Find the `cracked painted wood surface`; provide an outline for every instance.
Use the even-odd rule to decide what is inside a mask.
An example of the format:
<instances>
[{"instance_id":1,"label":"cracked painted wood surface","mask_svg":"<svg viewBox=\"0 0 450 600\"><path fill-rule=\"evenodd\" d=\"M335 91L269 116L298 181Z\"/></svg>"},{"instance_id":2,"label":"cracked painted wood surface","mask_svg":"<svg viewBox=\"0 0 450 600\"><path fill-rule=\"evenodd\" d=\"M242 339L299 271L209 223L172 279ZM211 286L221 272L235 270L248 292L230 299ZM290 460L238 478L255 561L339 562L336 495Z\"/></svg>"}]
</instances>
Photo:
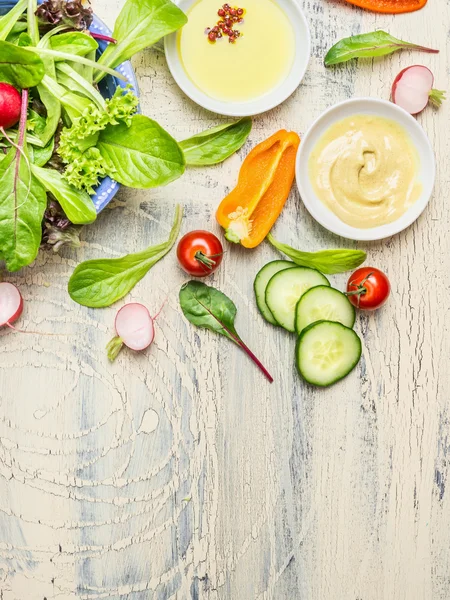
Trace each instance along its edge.
<instances>
[{"instance_id":1,"label":"cracked painted wood surface","mask_svg":"<svg viewBox=\"0 0 450 600\"><path fill-rule=\"evenodd\" d=\"M61 338L1 332L0 415L0 587L2 600L189 600L448 600L450 596L450 500L448 491L450 450L449 301L449 102L438 111L429 108L418 118L432 140L438 159L438 185L428 209L408 231L379 243L357 246L369 250L370 262L388 271L395 289L388 307L373 315L359 315L356 327L364 339L364 357L353 375L327 391L305 387L293 369L293 338L265 324L256 312L251 285L258 269L277 254L266 245L252 252L232 247L213 283L233 298L239 308L237 328L275 376L272 387L232 343L186 324L178 309L176 291L184 278L175 265L173 254L157 265L130 295L156 312L168 293L170 299L158 322L156 342L146 355L123 352L114 365L108 365L103 347L111 336L115 309L89 310L73 304L66 292L67 280L78 261L99 256L117 256L166 238L176 201L185 204L184 232L199 226L216 230L214 208L234 182L243 157L252 146L282 126L301 132L332 102L366 94L388 99L390 84L401 68L418 62L432 67L439 89L448 86L450 4L444 0L430 0L422 12L397 17L369 14L337 0L304 0L303 4L312 31L313 57L303 85L283 106L257 119L246 147L220 167L189 170L180 181L157 191L122 191L94 225L86 229L82 249L57 256L42 254L35 265L9 278L22 288L26 304L22 327L62 333ZM141 87L143 110L181 139L219 121L184 98L169 75L163 55L148 50L134 60ZM342 36L382 28L403 39L440 48L440 55L398 54L383 60L367 61L325 70L321 61L328 47ZM279 239L308 250L347 245L315 224L294 192L275 229ZM95 11L111 25L124 0L94 0ZM332 281L343 286L346 276L335 276Z\"/></svg>"}]
</instances>

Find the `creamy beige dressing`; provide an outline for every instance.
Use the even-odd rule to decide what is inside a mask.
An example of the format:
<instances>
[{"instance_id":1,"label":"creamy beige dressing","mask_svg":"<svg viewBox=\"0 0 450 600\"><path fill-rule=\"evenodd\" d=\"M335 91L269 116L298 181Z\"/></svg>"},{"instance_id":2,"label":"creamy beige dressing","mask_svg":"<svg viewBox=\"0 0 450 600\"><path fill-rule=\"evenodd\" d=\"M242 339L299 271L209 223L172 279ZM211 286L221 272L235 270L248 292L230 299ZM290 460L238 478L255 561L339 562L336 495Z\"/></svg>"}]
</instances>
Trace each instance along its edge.
<instances>
[{"instance_id":1,"label":"creamy beige dressing","mask_svg":"<svg viewBox=\"0 0 450 600\"><path fill-rule=\"evenodd\" d=\"M403 215L420 197L423 185L418 181L419 157L417 150L405 129L394 121L377 116L360 114L349 117L332 125L321 137L311 153L308 164L310 181L318 198L344 222L351 226L359 228L370 228L393 222Z\"/></svg>"},{"instance_id":2,"label":"creamy beige dressing","mask_svg":"<svg viewBox=\"0 0 450 600\"><path fill-rule=\"evenodd\" d=\"M186 72L196 86L211 97L219 100L236 102L253 100L270 92L285 80L291 69L295 54L295 40L294 31L286 15L274 0L238 0L229 4L233 6L237 5L245 10L244 23L237 23L234 28L240 31L242 35L234 44L230 44L225 36L214 43L209 43L205 31L206 27L215 26L219 18L217 11L223 4L222 0L200 0L188 11L188 22L178 33L178 50L183 65Z\"/></svg>"}]
</instances>

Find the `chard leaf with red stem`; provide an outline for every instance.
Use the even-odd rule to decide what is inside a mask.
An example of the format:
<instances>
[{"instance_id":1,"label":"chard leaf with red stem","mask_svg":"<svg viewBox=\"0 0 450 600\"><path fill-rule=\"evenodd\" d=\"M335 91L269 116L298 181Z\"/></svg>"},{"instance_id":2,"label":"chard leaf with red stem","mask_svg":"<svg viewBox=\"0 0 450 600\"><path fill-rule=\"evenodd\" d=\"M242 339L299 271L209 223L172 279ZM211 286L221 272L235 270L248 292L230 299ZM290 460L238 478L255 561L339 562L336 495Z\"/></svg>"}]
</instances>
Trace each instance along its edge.
<instances>
[{"instance_id":1,"label":"chard leaf with red stem","mask_svg":"<svg viewBox=\"0 0 450 600\"><path fill-rule=\"evenodd\" d=\"M263 373L270 383L273 383L273 378L259 360L240 338L236 330L234 325L237 309L234 303L224 294L218 290L197 281L190 281L181 288L179 296L180 304L183 313L187 320L198 327L202 327L223 335L240 347L249 357Z\"/></svg>"},{"instance_id":2,"label":"chard leaf with red stem","mask_svg":"<svg viewBox=\"0 0 450 600\"><path fill-rule=\"evenodd\" d=\"M41 223L46 206L46 192L31 172L30 165L26 157L25 135L28 101L28 90L22 90L22 98L21 115L18 138L16 145L10 149L0 164L0 259L4 260L9 271L16 271L23 267L28 265L36 258L41 240Z\"/></svg>"}]
</instances>

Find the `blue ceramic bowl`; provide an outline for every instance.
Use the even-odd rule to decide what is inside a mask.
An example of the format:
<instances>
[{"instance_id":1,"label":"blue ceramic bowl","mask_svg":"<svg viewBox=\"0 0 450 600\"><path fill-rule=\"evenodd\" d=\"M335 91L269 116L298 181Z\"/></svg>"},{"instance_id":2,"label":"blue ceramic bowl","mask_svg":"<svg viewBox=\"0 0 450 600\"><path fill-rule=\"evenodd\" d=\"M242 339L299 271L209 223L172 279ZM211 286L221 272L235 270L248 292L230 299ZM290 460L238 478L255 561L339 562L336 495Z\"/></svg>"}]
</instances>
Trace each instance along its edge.
<instances>
[{"instance_id":1,"label":"blue ceramic bowl","mask_svg":"<svg viewBox=\"0 0 450 600\"><path fill-rule=\"evenodd\" d=\"M100 84L100 91L104 98L108 98L112 97L118 85L124 89L127 85L131 85L131 90L135 95L139 97L139 93L138 84L131 63L127 61L118 66L116 69L122 75L126 77L126 82L109 75L104 78ZM104 209L116 194L120 186L117 182L106 176L96 188L96 193L92 197L97 213ZM111 35L111 32L105 24L98 18L94 14L94 18L90 30L95 33L100 33L106 35ZM16 3L14 0L0 0L0 16L8 12ZM99 55L105 51L108 43L98 40L99 46ZM39 0L39 5L42 1L43 0Z\"/></svg>"}]
</instances>

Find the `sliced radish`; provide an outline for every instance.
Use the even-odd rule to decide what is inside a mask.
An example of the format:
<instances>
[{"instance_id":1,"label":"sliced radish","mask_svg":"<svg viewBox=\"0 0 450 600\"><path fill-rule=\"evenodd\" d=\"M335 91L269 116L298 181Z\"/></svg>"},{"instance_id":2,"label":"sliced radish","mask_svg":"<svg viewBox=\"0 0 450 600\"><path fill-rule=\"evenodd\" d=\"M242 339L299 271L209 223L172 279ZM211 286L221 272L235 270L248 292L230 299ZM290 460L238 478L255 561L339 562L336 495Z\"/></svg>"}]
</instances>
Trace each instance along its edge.
<instances>
[{"instance_id":1,"label":"sliced radish","mask_svg":"<svg viewBox=\"0 0 450 600\"><path fill-rule=\"evenodd\" d=\"M10 325L16 321L21 315L23 308L23 299L17 287L11 283L5 282L0 282L0 326Z\"/></svg>"},{"instance_id":2,"label":"sliced radish","mask_svg":"<svg viewBox=\"0 0 450 600\"><path fill-rule=\"evenodd\" d=\"M420 65L414 65L403 70L399 73L394 81L392 88L392 98L393 102L401 107L409 113L413 115L420 113L426 107L430 101L439 107L445 97L445 92L433 89L434 77L432 73L427 67Z\"/></svg>"},{"instance_id":3,"label":"sliced radish","mask_svg":"<svg viewBox=\"0 0 450 600\"><path fill-rule=\"evenodd\" d=\"M153 341L154 337L154 320L145 306L138 303L129 303L120 309L116 315L115 326L117 337L113 338L107 346L109 360L114 360L124 345L135 351L142 351L149 347Z\"/></svg>"},{"instance_id":4,"label":"sliced radish","mask_svg":"<svg viewBox=\"0 0 450 600\"><path fill-rule=\"evenodd\" d=\"M153 320L147 308L141 304L135 303L131 303L124 306L117 314L115 322L116 332L126 346L135 351L141 351L147 348L153 342L154 336L154 329Z\"/></svg>"}]
</instances>

